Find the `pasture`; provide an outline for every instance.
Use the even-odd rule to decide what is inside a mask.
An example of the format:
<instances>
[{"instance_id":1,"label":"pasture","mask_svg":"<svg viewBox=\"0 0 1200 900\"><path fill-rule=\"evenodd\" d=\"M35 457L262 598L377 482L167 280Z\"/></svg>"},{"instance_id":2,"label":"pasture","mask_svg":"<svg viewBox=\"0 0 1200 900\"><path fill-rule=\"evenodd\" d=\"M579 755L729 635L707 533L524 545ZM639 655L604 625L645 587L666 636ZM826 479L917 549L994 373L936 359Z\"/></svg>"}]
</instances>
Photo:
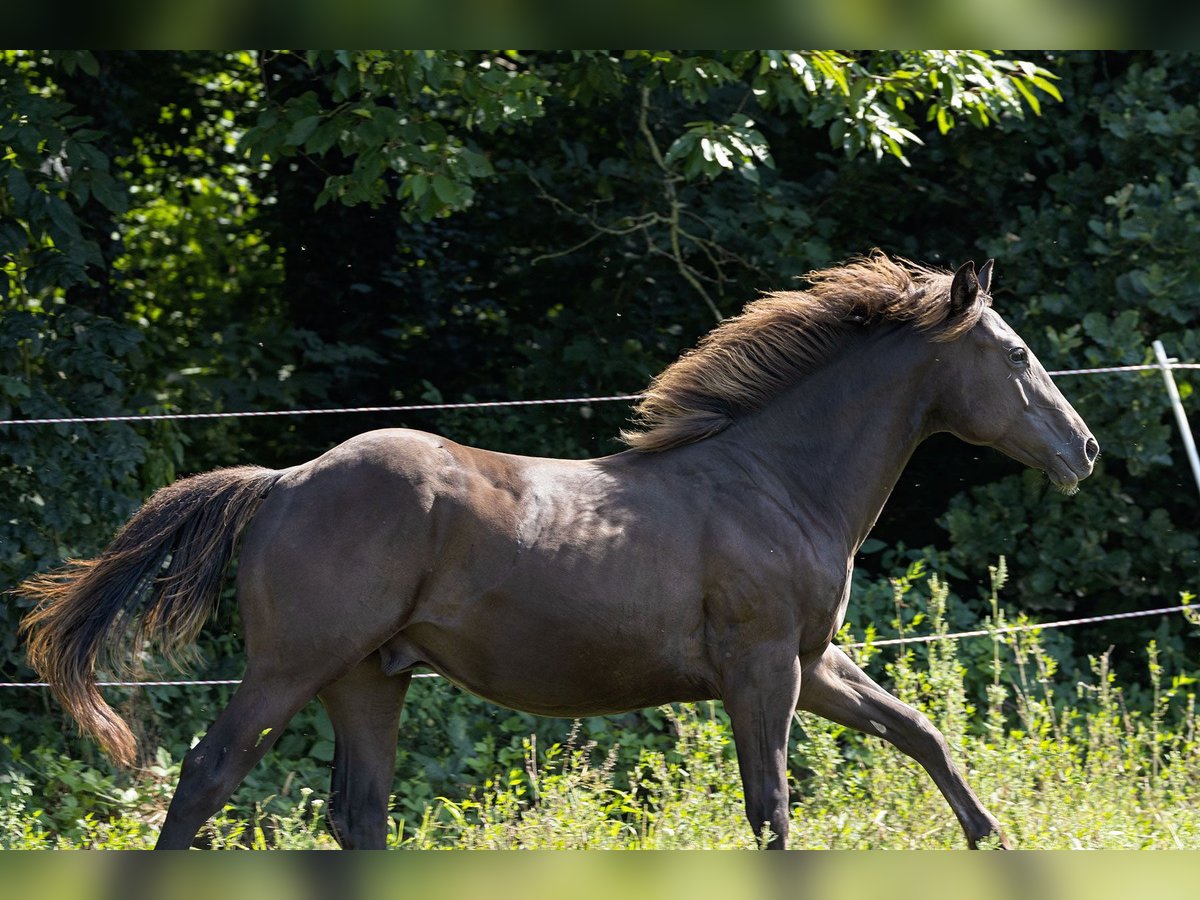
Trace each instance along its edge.
<instances>
[{"instance_id":1,"label":"pasture","mask_svg":"<svg viewBox=\"0 0 1200 900\"><path fill-rule=\"evenodd\" d=\"M1016 847L1195 846L1195 620L1175 605L1200 572L1200 508L1180 452L1200 351L1200 256L1190 251L1200 227L1195 151L1200 55L1169 52L835 51L7 51L0 58L0 461L0 847L212 846L217 847L751 847L765 819L764 841L798 847L942 847L1009 840ZM886 639L1018 622L1018 610L1043 623L1103 617L1103 623L896 645ZM882 258L925 261L925 275L877 292ZM153 497L125 550L92 567L123 523ZM200 683L103 687L131 662L135 678L198 678ZM190 673L173 667L172 649L196 653ZM920 712L897 706L851 663ZM249 591L222 581L230 558Z\"/></svg>"},{"instance_id":2,"label":"pasture","mask_svg":"<svg viewBox=\"0 0 1200 900\"><path fill-rule=\"evenodd\" d=\"M1090 679L1065 679L1037 631L975 640L990 645L997 664L984 705L974 705L958 641L937 642L903 652L881 648L855 651L857 662L883 664L883 683L921 710L946 734L958 763L1017 849L1200 848L1200 773L1195 696L1190 679L1164 670L1152 644L1141 661L1152 692L1148 710L1132 710L1106 656L1094 656ZM718 703L664 707L676 740L668 750L642 750L633 767L616 766L616 748L582 740L577 726L550 747L525 740L526 763L502 770L457 797L434 800L423 816L400 813L393 797L387 846L405 849L752 848L728 721ZM815 716L799 714L789 762L793 845L800 848L915 849L964 847L964 838L945 803L921 768L881 740L859 736ZM159 762L118 780L82 776L60 759L60 777L75 779L72 789L98 791L115 799L112 815L85 814L72 821L46 805L43 796L22 793L20 768L0 776L0 847L147 848L153 845L179 770L164 754ZM201 833L214 849L337 847L324 824L325 779L313 782L290 778L282 795L254 785L243 790ZM947 633L947 585L919 578L894 581L895 599L917 607L932 634ZM992 573L996 588L1003 587L1003 567ZM1002 607L990 624L1006 622Z\"/></svg>"}]
</instances>

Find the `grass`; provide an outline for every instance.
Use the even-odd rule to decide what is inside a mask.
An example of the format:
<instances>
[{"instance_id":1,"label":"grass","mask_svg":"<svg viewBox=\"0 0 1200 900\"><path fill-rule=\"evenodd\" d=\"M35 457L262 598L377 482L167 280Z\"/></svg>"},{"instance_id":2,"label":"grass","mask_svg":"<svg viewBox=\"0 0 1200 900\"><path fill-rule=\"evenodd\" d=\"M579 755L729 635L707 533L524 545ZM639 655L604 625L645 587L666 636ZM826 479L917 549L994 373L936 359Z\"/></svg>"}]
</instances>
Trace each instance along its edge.
<instances>
[{"instance_id":1,"label":"grass","mask_svg":"<svg viewBox=\"0 0 1200 900\"><path fill-rule=\"evenodd\" d=\"M925 711L946 735L968 780L1018 848L1200 848L1200 764L1195 697L1185 676L1167 679L1153 642L1146 648L1151 707L1131 711L1104 655L1091 659L1091 679L1066 684L1035 632L993 636L992 680L978 709L970 700L956 643L942 640L894 656L885 669L893 692ZM666 707L676 738L673 752L643 751L633 769L618 772L613 751L603 754L575 737L543 749L527 740L525 767L497 773L464 799L439 798L418 822L391 821L391 845L411 849L470 848L752 848L728 723L717 703ZM958 825L924 770L879 739L856 735L817 717L797 715L792 763L792 846L810 848L945 848L966 846ZM68 828L50 827L31 790L14 772L0 780L0 847L132 848L152 845L179 767L162 758L125 797L126 814L104 820L84 811ZM214 848L319 848L335 846L323 823L323 800L304 787L290 812L241 816L230 806L203 832ZM927 613L933 633L945 633L946 587L931 577ZM995 596L1005 579L1002 566L993 571L993 625L1005 623ZM895 585L897 605L914 586L910 578ZM857 652L863 664L883 651L869 646Z\"/></svg>"}]
</instances>

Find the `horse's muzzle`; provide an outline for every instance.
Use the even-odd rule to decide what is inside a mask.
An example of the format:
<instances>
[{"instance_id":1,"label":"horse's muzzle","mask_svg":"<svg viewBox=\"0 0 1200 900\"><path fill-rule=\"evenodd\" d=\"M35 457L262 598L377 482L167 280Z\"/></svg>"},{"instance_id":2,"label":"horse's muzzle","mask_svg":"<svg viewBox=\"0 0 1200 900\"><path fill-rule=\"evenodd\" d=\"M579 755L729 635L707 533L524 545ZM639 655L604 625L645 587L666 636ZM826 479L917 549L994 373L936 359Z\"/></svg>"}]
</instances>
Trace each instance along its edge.
<instances>
[{"instance_id":1,"label":"horse's muzzle","mask_svg":"<svg viewBox=\"0 0 1200 900\"><path fill-rule=\"evenodd\" d=\"M1056 486L1068 493L1074 493L1077 489L1078 483L1089 476L1093 471L1095 462L1099 454L1099 446L1094 437L1089 434L1078 451L1072 449L1065 452L1056 452L1054 464L1047 469L1047 475Z\"/></svg>"}]
</instances>

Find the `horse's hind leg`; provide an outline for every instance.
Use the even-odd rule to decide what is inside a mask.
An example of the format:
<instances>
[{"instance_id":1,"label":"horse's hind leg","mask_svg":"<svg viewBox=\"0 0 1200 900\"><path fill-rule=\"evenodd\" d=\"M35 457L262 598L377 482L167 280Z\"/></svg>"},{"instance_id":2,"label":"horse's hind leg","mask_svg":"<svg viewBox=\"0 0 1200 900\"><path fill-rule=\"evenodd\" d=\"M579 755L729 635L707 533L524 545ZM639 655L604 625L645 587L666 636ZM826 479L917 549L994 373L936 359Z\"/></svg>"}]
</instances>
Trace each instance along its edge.
<instances>
[{"instance_id":1,"label":"horse's hind leg","mask_svg":"<svg viewBox=\"0 0 1200 900\"><path fill-rule=\"evenodd\" d=\"M406 693L411 680L411 672L388 677L383 672L379 653L374 653L340 679L322 690L318 695L330 718L335 732L335 747L328 818L334 837L344 849L384 849L386 842L387 807L394 771L399 723Z\"/></svg>"},{"instance_id":2,"label":"horse's hind leg","mask_svg":"<svg viewBox=\"0 0 1200 900\"><path fill-rule=\"evenodd\" d=\"M230 703L220 714L206 735L185 757L178 785L155 849L187 849L206 820L220 809L250 770L270 748L295 713L314 696L324 681L337 676L335 671L322 678L312 670L300 677L294 668L266 672L251 665Z\"/></svg>"},{"instance_id":3,"label":"horse's hind leg","mask_svg":"<svg viewBox=\"0 0 1200 900\"><path fill-rule=\"evenodd\" d=\"M973 848L984 838L997 838L1003 847L1009 846L997 821L982 805L953 762L945 738L924 715L895 698L871 679L838 648L830 646L819 659L804 670L798 707L865 733L882 737L922 765L930 775L951 806Z\"/></svg>"}]
</instances>

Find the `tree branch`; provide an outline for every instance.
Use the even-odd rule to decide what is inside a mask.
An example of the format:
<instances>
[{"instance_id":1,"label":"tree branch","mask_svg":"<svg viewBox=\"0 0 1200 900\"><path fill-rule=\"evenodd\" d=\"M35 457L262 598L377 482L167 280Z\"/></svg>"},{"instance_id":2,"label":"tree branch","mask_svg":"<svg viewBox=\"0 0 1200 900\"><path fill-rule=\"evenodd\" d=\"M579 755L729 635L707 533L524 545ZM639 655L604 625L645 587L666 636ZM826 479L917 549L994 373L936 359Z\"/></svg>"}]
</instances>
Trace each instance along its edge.
<instances>
[{"instance_id":1,"label":"tree branch","mask_svg":"<svg viewBox=\"0 0 1200 900\"><path fill-rule=\"evenodd\" d=\"M696 277L692 268L684 259L680 245L680 215L681 207L675 185L678 178L666 164L648 123L649 97L649 87L642 86L642 100L639 113L638 126L646 141L653 159L663 173L663 188L670 212L664 221L668 225L671 244L671 257L676 263L677 268L681 275L701 296L718 323L722 322L724 317L707 291Z\"/></svg>"}]
</instances>

